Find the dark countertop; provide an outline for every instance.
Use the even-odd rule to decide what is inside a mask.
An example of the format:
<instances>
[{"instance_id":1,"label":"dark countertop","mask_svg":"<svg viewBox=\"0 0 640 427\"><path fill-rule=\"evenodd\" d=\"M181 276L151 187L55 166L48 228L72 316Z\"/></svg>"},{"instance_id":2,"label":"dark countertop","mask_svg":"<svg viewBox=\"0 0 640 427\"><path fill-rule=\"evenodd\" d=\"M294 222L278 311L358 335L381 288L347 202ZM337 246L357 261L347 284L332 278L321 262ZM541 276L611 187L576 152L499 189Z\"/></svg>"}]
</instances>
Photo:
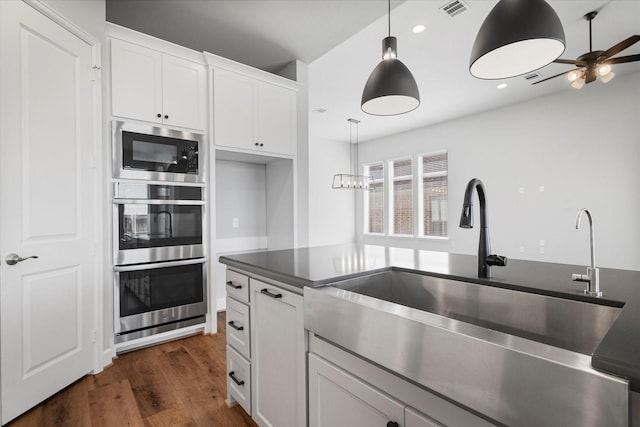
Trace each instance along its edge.
<instances>
[{"instance_id":1,"label":"dark countertop","mask_svg":"<svg viewBox=\"0 0 640 427\"><path fill-rule=\"evenodd\" d=\"M583 295L584 283L571 281L571 273L586 273L586 264L581 266L516 260L509 260L507 267L493 267L493 279L478 279L476 256L369 245L338 245L221 256L220 263L302 288L306 286L318 287L351 277L386 270L390 268L420 272L427 274L494 286L619 307L624 306L622 311L592 356L592 366L596 369L629 379L632 391L640 392L640 271L635 271L600 268L600 287L603 293L603 298L593 298Z\"/></svg>"}]
</instances>

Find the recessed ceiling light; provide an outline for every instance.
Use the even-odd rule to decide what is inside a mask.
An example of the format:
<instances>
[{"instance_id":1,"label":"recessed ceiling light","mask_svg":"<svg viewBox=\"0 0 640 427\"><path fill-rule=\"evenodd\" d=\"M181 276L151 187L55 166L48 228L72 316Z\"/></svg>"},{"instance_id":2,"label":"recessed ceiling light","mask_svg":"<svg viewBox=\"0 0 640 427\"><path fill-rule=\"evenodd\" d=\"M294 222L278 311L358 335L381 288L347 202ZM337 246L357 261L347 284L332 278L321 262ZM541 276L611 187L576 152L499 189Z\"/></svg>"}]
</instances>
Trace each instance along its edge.
<instances>
[{"instance_id":1,"label":"recessed ceiling light","mask_svg":"<svg viewBox=\"0 0 640 427\"><path fill-rule=\"evenodd\" d=\"M497 86L498 89L503 89L507 87L508 86L507 83L502 83Z\"/></svg>"},{"instance_id":2,"label":"recessed ceiling light","mask_svg":"<svg viewBox=\"0 0 640 427\"><path fill-rule=\"evenodd\" d=\"M417 34L420 33L424 32L426 30L426 26L421 24L420 24L413 27L412 31Z\"/></svg>"}]
</instances>

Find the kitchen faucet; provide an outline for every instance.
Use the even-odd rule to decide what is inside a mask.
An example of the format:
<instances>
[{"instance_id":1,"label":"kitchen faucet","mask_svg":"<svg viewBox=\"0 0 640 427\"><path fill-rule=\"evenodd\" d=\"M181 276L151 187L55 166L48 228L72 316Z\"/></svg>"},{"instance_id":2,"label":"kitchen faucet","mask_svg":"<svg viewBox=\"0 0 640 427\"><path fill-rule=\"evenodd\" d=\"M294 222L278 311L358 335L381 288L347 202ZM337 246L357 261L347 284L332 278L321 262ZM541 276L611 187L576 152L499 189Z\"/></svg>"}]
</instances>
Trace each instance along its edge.
<instances>
[{"instance_id":1,"label":"kitchen faucet","mask_svg":"<svg viewBox=\"0 0 640 427\"><path fill-rule=\"evenodd\" d=\"M587 209L583 208L577 213L575 228L578 229L580 228L581 219L583 214L586 214L589 221L590 233L590 251L591 265L587 270L587 274L572 274L571 278L573 281L586 282L588 287L583 291L587 295L595 297L601 297L602 293L599 287L599 269L595 267L594 227L592 217L590 213Z\"/></svg>"},{"instance_id":2,"label":"kitchen faucet","mask_svg":"<svg viewBox=\"0 0 640 427\"><path fill-rule=\"evenodd\" d=\"M479 179L473 177L469 182L466 188L461 216L459 226L462 228L473 228L473 209L472 198L474 190L477 190L480 206L480 231L478 253L478 277L483 278L492 278L491 266L506 266L507 262L507 258L503 256L493 254L489 255L491 250L490 245L489 232L487 223L486 204L486 197L484 185Z\"/></svg>"}]
</instances>

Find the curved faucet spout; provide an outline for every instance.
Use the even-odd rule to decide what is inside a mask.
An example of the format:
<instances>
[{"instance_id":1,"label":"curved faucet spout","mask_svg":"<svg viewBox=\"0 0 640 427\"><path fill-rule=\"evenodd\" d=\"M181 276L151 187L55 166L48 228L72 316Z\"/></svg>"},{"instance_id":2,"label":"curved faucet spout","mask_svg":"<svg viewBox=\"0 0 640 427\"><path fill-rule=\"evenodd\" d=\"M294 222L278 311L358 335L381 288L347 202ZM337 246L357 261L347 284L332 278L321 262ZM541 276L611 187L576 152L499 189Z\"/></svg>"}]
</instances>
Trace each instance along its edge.
<instances>
[{"instance_id":1,"label":"curved faucet spout","mask_svg":"<svg viewBox=\"0 0 640 427\"><path fill-rule=\"evenodd\" d=\"M591 264L591 268L595 268L595 246L594 231L594 227L592 217L590 212L586 208L582 208L578 213L576 217L576 221L575 228L578 229L580 228L581 221L583 214L586 214L589 222L590 232L590 250Z\"/></svg>"},{"instance_id":2,"label":"curved faucet spout","mask_svg":"<svg viewBox=\"0 0 640 427\"><path fill-rule=\"evenodd\" d=\"M594 229L591 213L587 209L583 208L577 213L575 226L578 230L580 227L581 221L583 214L586 214L589 221L590 231L590 247L591 263L590 268L587 269L587 274L572 274L572 281L587 282L587 287L584 292L584 293L590 296L599 297L603 296L599 286L599 269L595 267L595 252Z\"/></svg>"},{"instance_id":3,"label":"curved faucet spout","mask_svg":"<svg viewBox=\"0 0 640 427\"><path fill-rule=\"evenodd\" d=\"M483 278L491 278L491 265L502 266L506 265L506 258L498 255L490 255L490 244L487 215L487 202L485 188L481 180L473 178L468 184L466 188L461 216L459 226L462 228L473 228L473 208L472 199L474 191L477 190L480 208L480 231L478 251L478 277Z\"/></svg>"}]
</instances>

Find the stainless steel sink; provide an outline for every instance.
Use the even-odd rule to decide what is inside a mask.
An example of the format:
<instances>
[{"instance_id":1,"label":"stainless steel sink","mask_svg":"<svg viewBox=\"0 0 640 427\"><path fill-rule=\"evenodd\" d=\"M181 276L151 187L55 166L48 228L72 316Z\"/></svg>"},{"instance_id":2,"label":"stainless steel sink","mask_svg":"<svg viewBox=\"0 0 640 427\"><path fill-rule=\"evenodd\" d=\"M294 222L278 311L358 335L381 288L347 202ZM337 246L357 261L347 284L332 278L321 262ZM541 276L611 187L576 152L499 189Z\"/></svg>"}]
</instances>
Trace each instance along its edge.
<instances>
[{"instance_id":1,"label":"stainless steel sink","mask_svg":"<svg viewBox=\"0 0 640 427\"><path fill-rule=\"evenodd\" d=\"M413 273L397 271L388 271L331 284L337 288L453 319L588 355L592 354L623 308L583 302L435 277Z\"/></svg>"},{"instance_id":2,"label":"stainless steel sink","mask_svg":"<svg viewBox=\"0 0 640 427\"><path fill-rule=\"evenodd\" d=\"M304 288L305 328L316 335L393 372L409 381L450 400L499 424L525 426L555 425L570 426L629 426L629 381L593 370L590 356L623 308L576 301L394 270L337 282L322 288Z\"/></svg>"}]
</instances>

